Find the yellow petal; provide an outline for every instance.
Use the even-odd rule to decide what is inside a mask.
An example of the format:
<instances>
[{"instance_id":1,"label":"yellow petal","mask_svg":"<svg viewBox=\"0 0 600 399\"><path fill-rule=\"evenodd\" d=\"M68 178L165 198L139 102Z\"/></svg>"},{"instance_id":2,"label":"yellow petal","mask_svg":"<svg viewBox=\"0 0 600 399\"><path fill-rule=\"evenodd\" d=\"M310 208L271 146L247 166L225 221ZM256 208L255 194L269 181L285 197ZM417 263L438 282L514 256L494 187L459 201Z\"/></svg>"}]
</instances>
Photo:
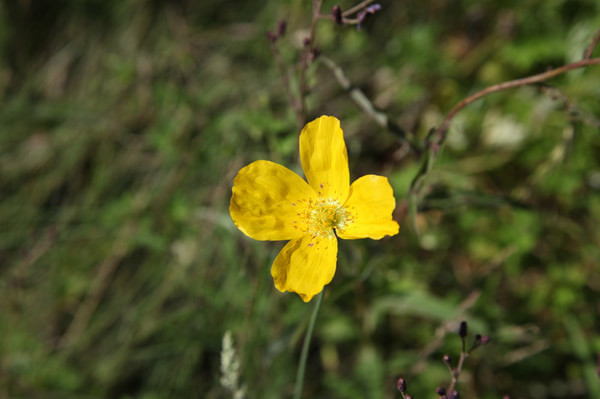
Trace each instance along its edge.
<instances>
[{"instance_id":1,"label":"yellow petal","mask_svg":"<svg viewBox=\"0 0 600 399\"><path fill-rule=\"evenodd\" d=\"M367 238L380 239L387 235L392 236L398 233L399 229L398 223L392 219L392 213L395 208L395 200L393 195L393 191L386 177L374 175L367 175L358 179L351 185L349 197L343 208L350 214L349 220L346 224L343 229L338 229L337 233L340 238L347 239Z\"/></svg>"},{"instance_id":2,"label":"yellow petal","mask_svg":"<svg viewBox=\"0 0 600 399\"><path fill-rule=\"evenodd\" d=\"M349 173L347 152L340 123L337 118L329 116L323 116L307 124L300 134L299 145L302 166L308 182L313 189L321 196L344 202L347 197L349 189Z\"/></svg>"},{"instance_id":3,"label":"yellow petal","mask_svg":"<svg viewBox=\"0 0 600 399\"><path fill-rule=\"evenodd\" d=\"M290 241L281 251L272 265L271 272L276 288L282 292L288 291L295 292L306 302L310 301L315 295L322 291L323 287L331 281L335 273L337 256L337 240L334 234L313 237L307 236Z\"/></svg>"},{"instance_id":4,"label":"yellow petal","mask_svg":"<svg viewBox=\"0 0 600 399\"><path fill-rule=\"evenodd\" d=\"M230 205L230 214L235 224L244 233L255 240L286 240L301 237L306 230L304 219L298 214L304 214L308 200L316 198L316 193L299 175L281 165L269 161L261 160L252 163L241 169L234 180Z\"/></svg>"}]
</instances>

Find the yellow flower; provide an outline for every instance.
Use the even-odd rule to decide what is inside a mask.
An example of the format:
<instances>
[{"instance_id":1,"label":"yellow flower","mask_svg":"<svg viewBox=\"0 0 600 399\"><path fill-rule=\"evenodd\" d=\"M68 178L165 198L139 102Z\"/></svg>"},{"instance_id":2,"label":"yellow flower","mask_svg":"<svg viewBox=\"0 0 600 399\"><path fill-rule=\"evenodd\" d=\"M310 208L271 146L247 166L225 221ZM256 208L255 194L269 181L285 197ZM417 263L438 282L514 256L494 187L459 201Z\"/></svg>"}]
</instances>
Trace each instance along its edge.
<instances>
[{"instance_id":1,"label":"yellow flower","mask_svg":"<svg viewBox=\"0 0 600 399\"><path fill-rule=\"evenodd\" d=\"M306 125L300 134L299 143L301 162L307 181L284 166L265 160L255 161L240 170L234 181L230 206L230 214L237 227L246 235L257 240L290 240L277 256L271 268L271 272L276 288L282 292L289 291L298 293L304 302L308 302L331 281L335 273L337 257L337 237L344 239L370 238L379 239L397 234L400 226L391 217L396 204L392 189L385 177L367 174L350 184L347 152L339 120L330 116L322 116Z\"/></svg>"}]
</instances>

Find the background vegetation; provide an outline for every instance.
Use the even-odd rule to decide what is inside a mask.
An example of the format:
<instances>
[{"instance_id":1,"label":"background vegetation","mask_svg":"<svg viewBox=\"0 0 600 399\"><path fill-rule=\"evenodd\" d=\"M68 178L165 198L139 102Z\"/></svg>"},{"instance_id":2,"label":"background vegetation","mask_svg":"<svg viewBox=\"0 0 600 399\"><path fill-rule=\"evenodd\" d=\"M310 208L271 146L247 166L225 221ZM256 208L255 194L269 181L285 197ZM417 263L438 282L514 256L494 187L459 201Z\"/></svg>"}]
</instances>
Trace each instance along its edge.
<instances>
[{"instance_id":1,"label":"background vegetation","mask_svg":"<svg viewBox=\"0 0 600 399\"><path fill-rule=\"evenodd\" d=\"M312 308L295 295L278 293L270 280L270 264L283 244L252 241L235 229L228 215L230 188L238 168L257 159L270 159L299 171L296 122L264 33L282 19L288 21L288 33L280 43L284 62L294 64L311 19L310 1L127 1L5 0L0 11L0 398L232 398L219 382L221 341L227 329L232 332L249 398L290 398L302 339ZM435 397L435 387L446 385L451 377L441 359L445 353L457 359L461 342L455 334L459 320L468 320L470 331L491 335L491 343L471 356L457 386L463 397L600 398L596 361L600 343L600 67L572 71L549 82L560 91L530 87L494 94L465 108L452 123L446 146L428 178L417 216L418 236L406 217L406 193L421 161L412 153L405 154L398 137L374 124L351 100L319 59L309 69L308 119L327 113L340 118L346 135L353 179L368 172L389 176L398 199L401 235L381 241L341 241L337 274L327 289L310 351L305 398L397 398L396 378L404 377L414 398ZM320 21L316 46L345 70L346 76L402 128L422 138L460 99L488 85L541 72L579 59L600 24L600 4L596 0L418 1L381 1L384 10L370 17L361 30ZM345 10L355 3L324 1L326 11L337 3Z\"/></svg>"}]
</instances>

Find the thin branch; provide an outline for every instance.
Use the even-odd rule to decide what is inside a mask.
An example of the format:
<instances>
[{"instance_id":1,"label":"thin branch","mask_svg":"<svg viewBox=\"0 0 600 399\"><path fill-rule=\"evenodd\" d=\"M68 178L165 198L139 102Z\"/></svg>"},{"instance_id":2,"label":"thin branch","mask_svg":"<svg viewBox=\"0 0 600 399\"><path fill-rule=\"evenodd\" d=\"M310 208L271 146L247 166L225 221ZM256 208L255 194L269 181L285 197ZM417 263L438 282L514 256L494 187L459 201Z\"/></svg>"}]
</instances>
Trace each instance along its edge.
<instances>
[{"instance_id":1,"label":"thin branch","mask_svg":"<svg viewBox=\"0 0 600 399\"><path fill-rule=\"evenodd\" d=\"M320 55L319 60L328 67L341 87L348 92L348 94L354 103L378 125L383 128L388 130L395 134L400 140L404 144L410 147L416 154L420 154L421 150L412 143L407 137L407 133L401 128L392 122L388 115L376 109L372 103L360 89L354 86L346 76L344 72L335 62L328 58Z\"/></svg>"},{"instance_id":2,"label":"thin branch","mask_svg":"<svg viewBox=\"0 0 600 399\"><path fill-rule=\"evenodd\" d=\"M347 17L359 11L375 1L376 0L366 0L344 12L342 14L343 17Z\"/></svg>"},{"instance_id":3,"label":"thin branch","mask_svg":"<svg viewBox=\"0 0 600 399\"><path fill-rule=\"evenodd\" d=\"M475 101L489 94L500 91L522 86L529 85L545 81L574 69L600 64L600 58L592 58L565 65L561 67L542 73L528 77L502 83L490 86L460 101L447 115L439 127L434 132L433 136L437 138L437 146L441 145L445 140L450 122L456 114L466 106Z\"/></svg>"},{"instance_id":4,"label":"thin branch","mask_svg":"<svg viewBox=\"0 0 600 399\"><path fill-rule=\"evenodd\" d=\"M312 0L312 19L308 37L303 40L303 48L298 62L296 66L298 73L298 91L296 96L294 93L288 72L285 66L277 46L277 42L281 35L275 35L268 33L267 37L269 38L272 50L291 105L294 110L299 128L303 126L306 121L306 99L308 91L307 72L310 65L314 60L318 52L315 46L316 38L316 30L318 21L324 19L335 21L334 15L325 14L321 14L323 0ZM355 24L360 23L360 18L352 20L344 18L363 9L375 1L373 0L365 0L343 13L342 17L346 23ZM417 150L412 145L411 145L412 150Z\"/></svg>"},{"instance_id":5,"label":"thin branch","mask_svg":"<svg viewBox=\"0 0 600 399\"><path fill-rule=\"evenodd\" d=\"M351 98L363 112L364 112L376 123L381 127L386 128L388 123L388 116L381 112L377 111L371 102L361 90L354 86L352 84L347 77L342 69L332 60L324 56L320 56L319 58L330 70L341 87L348 92Z\"/></svg>"},{"instance_id":6,"label":"thin branch","mask_svg":"<svg viewBox=\"0 0 600 399\"><path fill-rule=\"evenodd\" d=\"M411 216L413 227L417 228L414 220L416 213L416 201L421 190L429 173L432 169L435 162L436 156L447 136L448 129L451 121L456 114L465 107L475 101L489 94L500 91L518 87L542 82L574 69L600 64L600 58L592 58L573 63L539 74L528 77L502 83L488 87L460 101L446 116L440 125L436 128L431 129L426 139L426 144L428 149L425 153L426 156L417 175L412 180L407 197L408 199L408 211Z\"/></svg>"},{"instance_id":7,"label":"thin branch","mask_svg":"<svg viewBox=\"0 0 600 399\"><path fill-rule=\"evenodd\" d=\"M314 45L316 37L316 27L321 15L320 11L322 6L322 0L313 0L312 14L312 19L309 37L305 39L304 47L301 56L299 71L299 81L298 85L299 89L299 109L297 113L298 123L301 128L306 120L306 94L308 90L306 75L308 67L313 58L314 50Z\"/></svg>"},{"instance_id":8,"label":"thin branch","mask_svg":"<svg viewBox=\"0 0 600 399\"><path fill-rule=\"evenodd\" d=\"M461 353L458 364L456 368L457 369L452 370L452 378L450 383L447 389L447 392L451 392L454 388L458 380L458 378L462 370L466 357L468 357L468 353L463 350Z\"/></svg>"},{"instance_id":9,"label":"thin branch","mask_svg":"<svg viewBox=\"0 0 600 399\"><path fill-rule=\"evenodd\" d=\"M321 12L322 4L323 0L313 0L313 12L311 28L310 35L311 39L314 39L315 35L316 28L316 24L321 14ZM313 44L311 41L311 45Z\"/></svg>"},{"instance_id":10,"label":"thin branch","mask_svg":"<svg viewBox=\"0 0 600 399\"><path fill-rule=\"evenodd\" d=\"M589 60L587 59L591 59L594 50L600 41L600 28L595 34L590 44L586 49L584 53L584 59Z\"/></svg>"},{"instance_id":11,"label":"thin branch","mask_svg":"<svg viewBox=\"0 0 600 399\"><path fill-rule=\"evenodd\" d=\"M455 317L442 323L436 330L432 341L422 350L420 352L418 357L419 361L415 363L411 369L411 373L416 374L422 373L427 365L427 359L443 345L446 335L455 330L458 320L461 320L469 309L473 307L482 294L477 290L470 293L457 307L458 311Z\"/></svg>"}]
</instances>

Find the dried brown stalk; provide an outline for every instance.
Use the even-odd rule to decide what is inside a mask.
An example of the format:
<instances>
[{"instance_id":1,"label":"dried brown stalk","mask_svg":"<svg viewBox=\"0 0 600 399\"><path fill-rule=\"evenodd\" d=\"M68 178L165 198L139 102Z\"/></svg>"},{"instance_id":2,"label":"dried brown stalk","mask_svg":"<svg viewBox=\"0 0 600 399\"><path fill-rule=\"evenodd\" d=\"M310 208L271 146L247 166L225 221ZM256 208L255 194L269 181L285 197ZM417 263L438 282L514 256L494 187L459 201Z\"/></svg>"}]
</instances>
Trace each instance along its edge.
<instances>
[{"instance_id":1,"label":"dried brown stalk","mask_svg":"<svg viewBox=\"0 0 600 399\"><path fill-rule=\"evenodd\" d=\"M600 64L600 58L594 58L590 59L586 59L544 72L539 74L524 78L514 80L490 86L460 101L447 115L439 127L434 132L433 137L437 138L436 144L439 146L445 141L450 122L458 112L471 103L489 94L509 89L537 83L543 82L574 69Z\"/></svg>"}]
</instances>

